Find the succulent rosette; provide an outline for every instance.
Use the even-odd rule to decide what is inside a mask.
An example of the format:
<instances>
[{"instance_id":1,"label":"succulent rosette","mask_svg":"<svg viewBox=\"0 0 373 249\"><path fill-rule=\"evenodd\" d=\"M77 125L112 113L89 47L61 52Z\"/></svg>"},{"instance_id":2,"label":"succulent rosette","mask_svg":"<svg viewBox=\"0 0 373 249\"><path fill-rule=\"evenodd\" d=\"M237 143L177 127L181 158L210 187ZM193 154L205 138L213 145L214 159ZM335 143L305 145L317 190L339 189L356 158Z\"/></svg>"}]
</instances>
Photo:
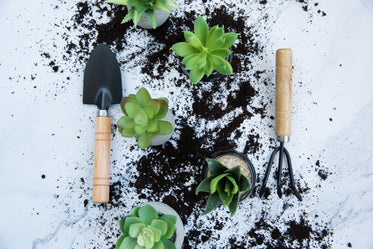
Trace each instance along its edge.
<instances>
[{"instance_id":1,"label":"succulent rosette","mask_svg":"<svg viewBox=\"0 0 373 249\"><path fill-rule=\"evenodd\" d=\"M194 33L189 31L184 31L184 36L187 42L181 42L174 44L171 48L175 53L183 58L182 62L187 70L191 70L189 76L192 84L199 82L205 74L208 78L214 70L225 75L229 75L233 73L233 70L230 64L226 59L231 53L229 48L233 45L239 34L232 32L224 33L224 27L213 26L210 30L205 18L199 17L195 20L194 29Z\"/></svg>"},{"instance_id":2,"label":"succulent rosette","mask_svg":"<svg viewBox=\"0 0 373 249\"><path fill-rule=\"evenodd\" d=\"M120 229L123 234L118 240L116 244L116 249L176 249L175 245L170 240L175 232L176 216L172 215L165 215L159 216L156 210L150 205L146 205L142 207L135 207L130 215L123 218L119 221Z\"/></svg>"},{"instance_id":3,"label":"succulent rosette","mask_svg":"<svg viewBox=\"0 0 373 249\"><path fill-rule=\"evenodd\" d=\"M222 204L228 207L232 217L234 215L237 209L240 197L240 192L244 192L249 190L251 186L250 180L245 176L241 174L241 169L239 165L233 168L228 168L222 164L218 161L214 159L207 158L206 161L208 165L209 171L211 175L202 181L198 186L196 190L197 196L201 192L205 192L209 193L208 202L207 200L206 208L203 214L206 214L212 211Z\"/></svg>"},{"instance_id":4,"label":"succulent rosette","mask_svg":"<svg viewBox=\"0 0 373 249\"><path fill-rule=\"evenodd\" d=\"M133 20L135 28L140 20L140 19L145 12L154 30L157 26L154 10L159 10L171 13L170 7L175 8L181 8L178 4L171 0L106 0L107 3L112 3L120 5L129 6L130 9L126 16L123 18L122 23L125 23L131 20Z\"/></svg>"},{"instance_id":5,"label":"succulent rosette","mask_svg":"<svg viewBox=\"0 0 373 249\"><path fill-rule=\"evenodd\" d=\"M143 149L149 146L152 138L158 135L165 135L169 134L173 131L173 127L170 122L162 120L166 115L168 111L168 99L164 98L152 99L149 93L145 88L141 88L136 94L131 94L127 97L123 98L120 104L122 110L125 115L119 119L117 123L119 132L125 137L137 137L138 146Z\"/></svg>"}]
</instances>

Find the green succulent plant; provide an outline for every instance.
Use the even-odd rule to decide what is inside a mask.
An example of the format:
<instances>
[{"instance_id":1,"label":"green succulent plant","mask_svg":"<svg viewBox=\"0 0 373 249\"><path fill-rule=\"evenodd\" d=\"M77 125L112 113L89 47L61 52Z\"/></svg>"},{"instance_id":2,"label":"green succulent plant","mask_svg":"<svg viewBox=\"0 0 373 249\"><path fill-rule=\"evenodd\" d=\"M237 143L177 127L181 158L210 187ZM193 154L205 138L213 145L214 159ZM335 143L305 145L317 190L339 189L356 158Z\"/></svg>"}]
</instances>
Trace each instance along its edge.
<instances>
[{"instance_id":1,"label":"green succulent plant","mask_svg":"<svg viewBox=\"0 0 373 249\"><path fill-rule=\"evenodd\" d=\"M170 240L175 232L176 216L172 215L165 215L159 216L156 210L149 204L142 207L135 207L130 215L126 216L119 221L120 229L123 234L118 240L115 249L176 249L175 245Z\"/></svg>"},{"instance_id":2,"label":"green succulent plant","mask_svg":"<svg viewBox=\"0 0 373 249\"><path fill-rule=\"evenodd\" d=\"M171 0L106 0L107 3L112 3L131 7L127 15L123 18L122 23L129 22L127 21L133 20L135 28L136 27L140 19L145 12L154 30L157 26L154 10L159 10L171 13L170 7L175 8L181 8L178 4Z\"/></svg>"},{"instance_id":3,"label":"green succulent plant","mask_svg":"<svg viewBox=\"0 0 373 249\"><path fill-rule=\"evenodd\" d=\"M191 70L189 76L192 84L199 82L205 74L208 78L210 76L214 69L220 73L225 75L229 75L233 73L232 67L229 62L224 59L232 53L229 48L233 45L239 34L232 32L224 33L224 27L213 26L210 30L207 23L200 15L196 20L194 26L194 33L188 31L184 31L184 36L187 42L180 42L175 44L170 48L178 55L184 57L181 64L184 64L187 70Z\"/></svg>"},{"instance_id":4,"label":"green succulent plant","mask_svg":"<svg viewBox=\"0 0 373 249\"><path fill-rule=\"evenodd\" d=\"M207 158L206 161L208 165L209 171L211 175L202 181L198 186L196 190L197 196L201 192L205 192L210 193L208 199L206 206L206 209L203 214L206 214L212 211L222 204L225 206L229 206L229 210L232 216L234 215L237 209L239 201L240 196L240 192L248 191L251 187L251 183L249 179L245 176L241 174L240 165L233 168L228 168L222 164L218 161L214 159Z\"/></svg>"},{"instance_id":5,"label":"green succulent plant","mask_svg":"<svg viewBox=\"0 0 373 249\"><path fill-rule=\"evenodd\" d=\"M125 115L119 119L117 123L119 132L125 137L137 137L138 146L142 149L148 147L151 141L152 137L159 135L165 135L170 134L173 130L172 124L169 121L159 120L165 117L168 111L168 99L164 98L152 99L149 93L145 88L140 88L136 94L137 95L132 94L123 98L120 104L122 111Z\"/></svg>"}]
</instances>

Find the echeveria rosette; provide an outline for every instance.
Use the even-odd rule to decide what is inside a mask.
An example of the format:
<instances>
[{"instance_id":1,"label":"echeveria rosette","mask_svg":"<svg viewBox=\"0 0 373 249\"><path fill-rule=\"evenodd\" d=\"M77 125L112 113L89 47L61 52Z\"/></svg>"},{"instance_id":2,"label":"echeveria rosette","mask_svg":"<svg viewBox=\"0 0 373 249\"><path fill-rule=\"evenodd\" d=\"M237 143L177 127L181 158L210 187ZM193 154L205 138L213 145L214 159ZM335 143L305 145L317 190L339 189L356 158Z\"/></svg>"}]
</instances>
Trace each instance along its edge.
<instances>
[{"instance_id":1,"label":"echeveria rosette","mask_svg":"<svg viewBox=\"0 0 373 249\"><path fill-rule=\"evenodd\" d=\"M127 97L123 98L120 104L122 110L125 115L119 119L117 123L119 132L125 137L131 137L138 136L137 140L139 147L143 149L149 146L152 137L159 135L165 135L170 134L173 130L172 124L169 121L159 120L165 117L168 111L168 102L167 98L152 99L149 93L145 88L141 88L135 95L131 94Z\"/></svg>"},{"instance_id":2,"label":"echeveria rosette","mask_svg":"<svg viewBox=\"0 0 373 249\"><path fill-rule=\"evenodd\" d=\"M107 3L112 3L132 7L124 18L123 17L122 23L129 22L127 21L133 20L135 29L140 19L144 13L148 16L150 22L154 30L157 27L154 10L159 10L171 13L170 7L175 8L181 8L178 4L171 0L106 0Z\"/></svg>"},{"instance_id":3,"label":"echeveria rosette","mask_svg":"<svg viewBox=\"0 0 373 249\"><path fill-rule=\"evenodd\" d=\"M198 186L196 190L197 196L199 192L205 192L210 193L206 206L206 211L202 214L206 214L212 211L222 204L228 207L232 217L234 215L237 209L239 201L240 196L240 192L248 191L251 187L251 183L247 177L241 174L241 169L239 165L233 168L228 168L222 164L218 161L214 159L207 158L206 161L208 165L209 171L211 175L202 181Z\"/></svg>"},{"instance_id":4,"label":"echeveria rosette","mask_svg":"<svg viewBox=\"0 0 373 249\"><path fill-rule=\"evenodd\" d=\"M184 57L181 64L184 64L187 70L190 70L190 79L192 84L199 82L204 75L210 76L214 69L220 73L225 75L229 75L233 73L232 67L229 62L225 60L231 53L229 48L233 45L239 34L232 32L224 33L224 27L213 26L210 30L207 23L200 15L196 20L194 26L194 33L189 31L184 31L184 36L187 42L180 42L173 45L171 49L178 55Z\"/></svg>"},{"instance_id":5,"label":"echeveria rosette","mask_svg":"<svg viewBox=\"0 0 373 249\"><path fill-rule=\"evenodd\" d=\"M176 216L172 215L165 215L159 216L156 210L150 205L146 205L142 207L135 207L131 214L123 218L119 222L121 231L123 234L118 240L116 244L116 249L176 249L175 245L169 240L174 235L176 220Z\"/></svg>"}]
</instances>

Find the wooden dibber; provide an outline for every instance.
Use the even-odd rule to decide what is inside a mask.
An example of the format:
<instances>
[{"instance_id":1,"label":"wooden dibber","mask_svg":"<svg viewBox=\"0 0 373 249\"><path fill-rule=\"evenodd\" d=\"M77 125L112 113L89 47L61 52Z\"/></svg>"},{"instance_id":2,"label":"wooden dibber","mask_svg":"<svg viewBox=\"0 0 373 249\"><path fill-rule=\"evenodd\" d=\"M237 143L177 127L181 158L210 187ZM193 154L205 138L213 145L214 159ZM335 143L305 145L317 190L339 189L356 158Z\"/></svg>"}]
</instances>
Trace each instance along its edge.
<instances>
[{"instance_id":1,"label":"wooden dibber","mask_svg":"<svg viewBox=\"0 0 373 249\"><path fill-rule=\"evenodd\" d=\"M111 129L111 118L106 116L97 116L95 123L95 142L94 165L93 188L93 203L109 203L109 192L110 188L109 184L110 170L110 151Z\"/></svg>"},{"instance_id":2,"label":"wooden dibber","mask_svg":"<svg viewBox=\"0 0 373 249\"><path fill-rule=\"evenodd\" d=\"M276 127L275 132L278 137L289 137L291 134L291 122L292 118L291 115L292 107L291 103L292 97L292 50L288 48L278 49L276 52L276 116L275 114L276 122Z\"/></svg>"}]
</instances>

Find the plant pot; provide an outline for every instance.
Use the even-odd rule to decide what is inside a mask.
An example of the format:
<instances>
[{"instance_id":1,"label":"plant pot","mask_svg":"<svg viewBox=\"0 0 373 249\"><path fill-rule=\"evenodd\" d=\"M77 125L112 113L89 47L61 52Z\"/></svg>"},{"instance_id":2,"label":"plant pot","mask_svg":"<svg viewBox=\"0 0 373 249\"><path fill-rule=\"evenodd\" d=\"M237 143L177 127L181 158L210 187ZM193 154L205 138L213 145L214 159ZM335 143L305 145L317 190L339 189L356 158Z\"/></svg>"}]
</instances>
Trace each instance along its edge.
<instances>
[{"instance_id":1,"label":"plant pot","mask_svg":"<svg viewBox=\"0 0 373 249\"><path fill-rule=\"evenodd\" d=\"M150 145L153 146L157 146L162 144L168 141L171 137L173 133L173 130L170 134L166 135L158 135L152 138ZM170 122L174 130L175 124L175 120L171 110L168 110L167 114L166 115L162 120Z\"/></svg>"},{"instance_id":2,"label":"plant pot","mask_svg":"<svg viewBox=\"0 0 373 249\"><path fill-rule=\"evenodd\" d=\"M165 23L168 18L169 18L170 14L170 13L156 9L154 11L157 27L158 27ZM144 13L141 17L137 25L143 28L148 29L153 29L153 28L149 20L148 16ZM128 11L133 7L128 6L127 7Z\"/></svg>"},{"instance_id":3,"label":"plant pot","mask_svg":"<svg viewBox=\"0 0 373 249\"><path fill-rule=\"evenodd\" d=\"M240 193L240 201L246 198L250 195L252 191L255 186L256 180L256 174L255 169L253 165L249 159L248 160L247 156L234 150L226 150L218 152L212 154L211 157L212 158L220 162L225 166L228 168L232 168L238 165L240 165L241 169L241 174L245 175L250 181L252 186L251 187L248 191ZM206 162L203 169L203 173L205 179L207 177L210 175L207 164Z\"/></svg>"},{"instance_id":4,"label":"plant pot","mask_svg":"<svg viewBox=\"0 0 373 249\"><path fill-rule=\"evenodd\" d=\"M181 219L177 212L172 208L166 204L159 202L151 202L143 204L145 205L149 204L149 205L153 206L153 208L157 210L158 214L164 215L162 214L172 215L176 216L177 220L175 226L175 231L174 235L171 239L171 240L175 245L177 249L181 249L183 244L184 238L184 227Z\"/></svg>"},{"instance_id":5,"label":"plant pot","mask_svg":"<svg viewBox=\"0 0 373 249\"><path fill-rule=\"evenodd\" d=\"M213 70L213 71L209 77L208 78L205 74L203 77L200 81L207 82L212 82L219 79L224 75L215 70ZM180 63L182 69L185 74L189 77L190 72L187 70L186 69L184 64ZM225 59L230 63L232 62L232 54L231 54Z\"/></svg>"}]
</instances>

